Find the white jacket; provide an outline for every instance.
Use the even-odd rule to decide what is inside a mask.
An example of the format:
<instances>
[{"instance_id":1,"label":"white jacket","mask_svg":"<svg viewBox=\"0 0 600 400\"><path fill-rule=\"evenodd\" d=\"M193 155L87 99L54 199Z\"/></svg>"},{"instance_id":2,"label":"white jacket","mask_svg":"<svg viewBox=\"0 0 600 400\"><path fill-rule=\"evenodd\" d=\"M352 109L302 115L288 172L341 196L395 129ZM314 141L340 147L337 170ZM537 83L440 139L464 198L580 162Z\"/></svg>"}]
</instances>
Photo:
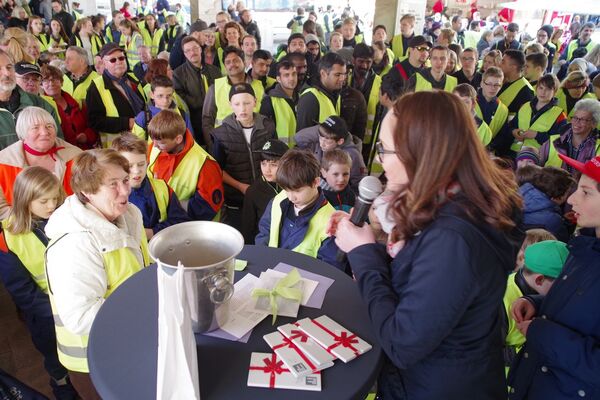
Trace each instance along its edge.
<instances>
[{"instance_id":1,"label":"white jacket","mask_svg":"<svg viewBox=\"0 0 600 400\"><path fill-rule=\"evenodd\" d=\"M47 260L46 270L56 310L65 327L70 331L79 335L88 335L98 310L103 304L108 284L102 254L129 246L142 267L144 263L139 244L146 240L141 213L135 205L129 204L126 213L118 218L113 224L92 208L83 203L73 194L52 214L45 228L46 234L51 241L59 239L55 244L51 242L46 254Z\"/></svg>"}]
</instances>

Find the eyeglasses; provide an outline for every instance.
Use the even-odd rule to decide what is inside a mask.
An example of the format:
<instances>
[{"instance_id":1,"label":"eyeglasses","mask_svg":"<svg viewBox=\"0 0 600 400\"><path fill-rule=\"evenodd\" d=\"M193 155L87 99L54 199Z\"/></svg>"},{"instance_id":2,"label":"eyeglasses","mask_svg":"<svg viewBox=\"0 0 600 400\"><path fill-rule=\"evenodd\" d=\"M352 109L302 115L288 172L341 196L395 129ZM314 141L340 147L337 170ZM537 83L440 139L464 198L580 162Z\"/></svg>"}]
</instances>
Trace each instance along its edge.
<instances>
[{"instance_id":1,"label":"eyeglasses","mask_svg":"<svg viewBox=\"0 0 600 400\"><path fill-rule=\"evenodd\" d=\"M575 116L571 118L571 122L574 123L578 123L580 122L585 123L589 123L595 120L591 119L590 119L575 117Z\"/></svg>"},{"instance_id":2,"label":"eyeglasses","mask_svg":"<svg viewBox=\"0 0 600 400\"><path fill-rule=\"evenodd\" d=\"M430 48L428 47L415 47L416 50L420 52L426 52L424 51L429 52L430 50Z\"/></svg>"},{"instance_id":3,"label":"eyeglasses","mask_svg":"<svg viewBox=\"0 0 600 400\"><path fill-rule=\"evenodd\" d=\"M486 85L494 88L501 88L502 86L502 84L492 84L488 82L482 82Z\"/></svg>"},{"instance_id":4,"label":"eyeglasses","mask_svg":"<svg viewBox=\"0 0 600 400\"><path fill-rule=\"evenodd\" d=\"M383 147L383 145L381 141L377 141L375 145L375 147L376 151L379 156L380 159L383 160L383 155L386 154L397 154L397 151L387 150Z\"/></svg>"},{"instance_id":5,"label":"eyeglasses","mask_svg":"<svg viewBox=\"0 0 600 400\"><path fill-rule=\"evenodd\" d=\"M118 61L125 61L126 59L126 57L124 56L121 56L117 57L111 58L106 61L108 61L113 64L117 62Z\"/></svg>"}]
</instances>

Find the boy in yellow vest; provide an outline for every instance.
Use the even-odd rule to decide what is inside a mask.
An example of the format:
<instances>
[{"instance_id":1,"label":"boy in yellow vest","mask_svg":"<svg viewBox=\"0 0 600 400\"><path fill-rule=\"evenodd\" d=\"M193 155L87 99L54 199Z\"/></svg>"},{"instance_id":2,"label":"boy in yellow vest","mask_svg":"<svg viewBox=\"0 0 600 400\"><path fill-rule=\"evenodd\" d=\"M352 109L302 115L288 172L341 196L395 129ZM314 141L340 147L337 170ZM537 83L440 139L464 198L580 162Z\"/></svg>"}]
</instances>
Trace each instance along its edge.
<instances>
[{"instance_id":1,"label":"boy in yellow vest","mask_svg":"<svg viewBox=\"0 0 600 400\"><path fill-rule=\"evenodd\" d=\"M167 227L179 223L189 221L190 219L180 203L173 189L169 187L165 181L155 179L147 173L147 150L148 146L146 141L131 134L125 134L112 141L112 147L128 160L130 166L129 179L131 190L129 197L129 202L137 206L142 215L147 238L151 239L154 234Z\"/></svg>"},{"instance_id":2,"label":"boy in yellow vest","mask_svg":"<svg viewBox=\"0 0 600 400\"><path fill-rule=\"evenodd\" d=\"M173 110L162 110L148 123L148 133L152 140L149 151L149 171L155 179L161 179L168 183L174 190L191 219L196 220L211 220L216 217L223 203L223 183L222 172L217 162L203 149L195 142L190 132L186 128L183 118Z\"/></svg>"},{"instance_id":3,"label":"boy in yellow vest","mask_svg":"<svg viewBox=\"0 0 600 400\"><path fill-rule=\"evenodd\" d=\"M516 323L510 316L510 307L515 300L525 295L546 295L557 277L560 273L568 256L569 252L565 243L555 240L548 240L535 243L527 247L524 253L524 264L522 268L508 276L507 287L503 301L505 312L506 323L503 327L506 335L505 344L505 363L507 367L525 342L525 338L516 327Z\"/></svg>"},{"instance_id":4,"label":"boy in yellow vest","mask_svg":"<svg viewBox=\"0 0 600 400\"><path fill-rule=\"evenodd\" d=\"M317 258L343 270L345 266L336 260L338 248L333 237L327 237L326 229L330 216L335 210L327 200L319 187L320 177L320 165L315 156L309 152L297 149L291 149L280 160L276 176L277 182L284 190L277 194L267 207L259 223L259 232L255 239L255 244L288 249Z\"/></svg>"}]
</instances>

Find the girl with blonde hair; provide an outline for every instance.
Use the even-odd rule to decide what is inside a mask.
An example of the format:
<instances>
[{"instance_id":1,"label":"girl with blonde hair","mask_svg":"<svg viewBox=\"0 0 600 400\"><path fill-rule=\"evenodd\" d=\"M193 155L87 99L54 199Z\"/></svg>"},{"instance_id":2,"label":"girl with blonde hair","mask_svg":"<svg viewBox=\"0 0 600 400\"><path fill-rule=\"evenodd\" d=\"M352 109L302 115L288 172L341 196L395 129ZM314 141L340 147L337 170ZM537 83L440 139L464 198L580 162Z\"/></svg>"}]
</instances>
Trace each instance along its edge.
<instances>
[{"instance_id":1,"label":"girl with blonde hair","mask_svg":"<svg viewBox=\"0 0 600 400\"><path fill-rule=\"evenodd\" d=\"M30 63L35 63L35 59L27 52L28 42L28 34L22 29L13 27L5 30L3 38L0 47L9 54L14 64L22 61Z\"/></svg>"},{"instance_id":2,"label":"girl with blonde hair","mask_svg":"<svg viewBox=\"0 0 600 400\"><path fill-rule=\"evenodd\" d=\"M54 322L48 295L48 286L44 269L44 255L48 242L44 229L48 218L64 199L64 193L58 180L52 172L40 167L29 167L19 174L14 185L14 203L8 218L2 221L0 232L0 276L2 281L21 313L31 335L32 340L36 348L44 357L44 366L51 378L50 384L57 398L68 398L63 395L68 392L74 399L75 391L66 379L67 371L58 360Z\"/></svg>"}]
</instances>

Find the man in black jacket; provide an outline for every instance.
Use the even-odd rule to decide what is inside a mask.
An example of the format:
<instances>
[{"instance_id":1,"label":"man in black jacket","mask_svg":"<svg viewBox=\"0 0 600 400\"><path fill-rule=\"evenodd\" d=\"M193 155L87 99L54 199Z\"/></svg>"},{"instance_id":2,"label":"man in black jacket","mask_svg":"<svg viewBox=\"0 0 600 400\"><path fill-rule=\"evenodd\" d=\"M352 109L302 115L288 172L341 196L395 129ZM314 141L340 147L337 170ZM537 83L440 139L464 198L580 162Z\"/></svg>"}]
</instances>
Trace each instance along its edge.
<instances>
[{"instance_id":1,"label":"man in black jacket","mask_svg":"<svg viewBox=\"0 0 600 400\"><path fill-rule=\"evenodd\" d=\"M257 42L258 49L262 48L261 47L261 38L260 31L256 22L253 21L251 11L247 9L240 12L240 24L248 34L254 36Z\"/></svg>"},{"instance_id":2,"label":"man in black jacket","mask_svg":"<svg viewBox=\"0 0 600 400\"><path fill-rule=\"evenodd\" d=\"M64 10L61 0L53 0L51 3L53 11L53 16L62 23L67 35L70 37L73 35L73 31L74 19L72 15Z\"/></svg>"}]
</instances>

